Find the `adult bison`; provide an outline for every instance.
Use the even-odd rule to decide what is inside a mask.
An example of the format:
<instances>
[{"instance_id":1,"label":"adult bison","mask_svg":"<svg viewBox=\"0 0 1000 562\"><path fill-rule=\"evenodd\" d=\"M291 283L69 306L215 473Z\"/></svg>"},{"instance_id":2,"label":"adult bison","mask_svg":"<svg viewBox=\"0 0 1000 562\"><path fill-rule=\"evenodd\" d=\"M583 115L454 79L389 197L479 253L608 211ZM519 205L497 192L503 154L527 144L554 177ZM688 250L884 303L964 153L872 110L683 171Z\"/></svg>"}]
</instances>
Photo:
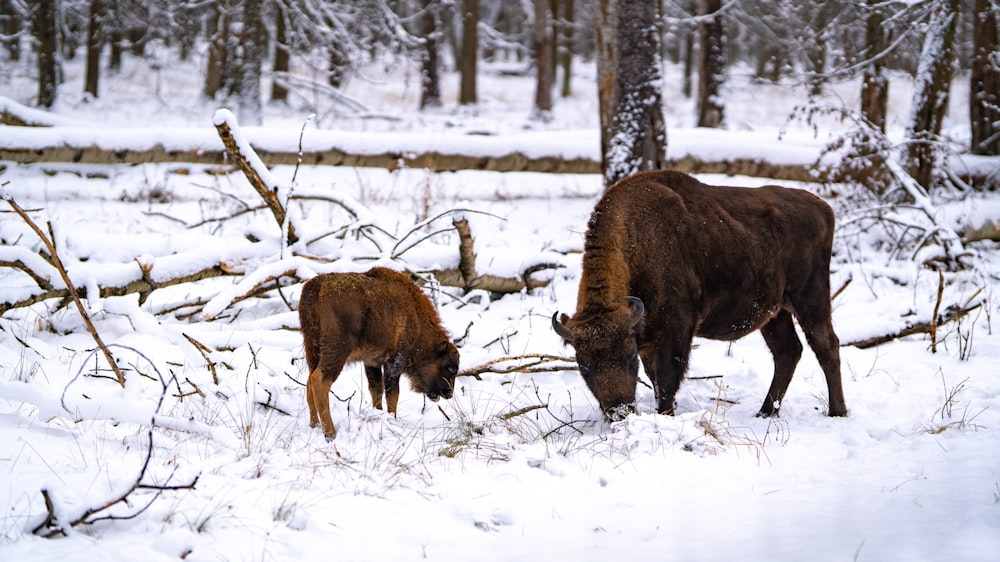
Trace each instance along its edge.
<instances>
[{"instance_id":1,"label":"adult bison","mask_svg":"<svg viewBox=\"0 0 1000 562\"><path fill-rule=\"evenodd\" d=\"M413 390L435 401L442 397L451 398L459 363L458 351L443 328L431 302L407 275L377 266L365 273L333 273L316 276L304 284L299 304L299 316L309 374L306 392L312 428L321 423L326 439L334 439L336 432L330 415L329 390L346 363L363 362L374 407L381 410L383 393L387 399L387 412L396 414L400 375L408 374Z\"/></svg>"},{"instance_id":2,"label":"adult bison","mask_svg":"<svg viewBox=\"0 0 1000 562\"><path fill-rule=\"evenodd\" d=\"M575 348L580 373L607 416L614 419L630 411L635 401L640 358L654 389L659 413L672 414L675 396L687 367L693 336L719 340L735 340L759 328L774 357L774 376L758 416L776 415L803 349L792 322L797 319L826 376L830 417L847 415L841 382L838 338L832 328L829 277L834 221L833 211L824 201L805 191L774 186L751 188L709 186L688 175L670 170L636 174L611 186L596 206L588 223L576 314L572 318L555 313L551 321L556 332Z\"/></svg>"}]
</instances>

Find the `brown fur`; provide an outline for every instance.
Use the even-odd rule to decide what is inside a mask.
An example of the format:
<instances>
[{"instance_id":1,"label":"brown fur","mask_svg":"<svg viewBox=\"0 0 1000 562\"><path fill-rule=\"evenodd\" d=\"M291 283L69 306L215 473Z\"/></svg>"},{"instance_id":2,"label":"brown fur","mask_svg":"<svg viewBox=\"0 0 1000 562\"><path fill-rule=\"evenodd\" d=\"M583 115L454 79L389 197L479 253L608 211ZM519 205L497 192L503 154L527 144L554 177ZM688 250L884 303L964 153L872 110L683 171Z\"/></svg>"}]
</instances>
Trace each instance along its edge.
<instances>
[{"instance_id":1,"label":"brown fur","mask_svg":"<svg viewBox=\"0 0 1000 562\"><path fill-rule=\"evenodd\" d=\"M635 399L639 357L654 388L659 413L672 414L675 396L687 367L693 337L732 341L759 329L774 357L774 377L758 416L776 415L803 349L795 331L793 317L797 319L825 374L829 396L829 416L847 415L841 382L838 338L832 328L829 277L835 215L826 203L806 191L770 186L755 189L709 186L680 172L660 171L637 174L610 187L595 207L588 225L576 316L553 315L553 327L567 342L574 345L581 374L607 415L616 417L632 408Z\"/></svg>"},{"instance_id":2,"label":"brown fur","mask_svg":"<svg viewBox=\"0 0 1000 562\"><path fill-rule=\"evenodd\" d=\"M331 440L336 433L330 413L329 396L330 388L347 363L364 362L374 407L381 409L384 392L389 413L396 413L400 375L407 374L413 389L436 401L439 397L451 398L459 361L458 351L441 325L439 317L428 297L404 274L383 268L374 268L365 273L338 273L319 275L304 284L299 304L299 316L309 374L307 392L311 428L321 423L326 437Z\"/></svg>"}]
</instances>

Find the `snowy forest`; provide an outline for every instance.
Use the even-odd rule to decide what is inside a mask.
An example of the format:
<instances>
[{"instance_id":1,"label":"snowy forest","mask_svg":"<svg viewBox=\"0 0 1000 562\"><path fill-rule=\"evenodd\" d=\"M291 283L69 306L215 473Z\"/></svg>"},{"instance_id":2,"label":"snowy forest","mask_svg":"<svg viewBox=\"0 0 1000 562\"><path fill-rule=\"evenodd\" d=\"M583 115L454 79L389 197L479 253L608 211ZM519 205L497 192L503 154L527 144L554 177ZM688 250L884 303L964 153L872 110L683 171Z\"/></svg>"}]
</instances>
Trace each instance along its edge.
<instances>
[{"instance_id":1,"label":"snowy forest","mask_svg":"<svg viewBox=\"0 0 1000 562\"><path fill-rule=\"evenodd\" d=\"M809 1L687 0L0 0L0 474L0 559L71 560L506 560L574 556L581 559L993 560L1000 549L1000 339L992 328L1000 266L1000 7L999 0ZM577 308L590 215L609 187L644 170L686 171L708 185L795 188L821 197L837 215L829 285L848 415L832 418L824 370L806 344L778 416L755 416L777 362L759 333L732 342L696 338L672 415L658 413L655 383L640 374L634 411L621 419L607 419L554 319ZM452 395L432 402L404 375L396 413L382 411L361 364L347 365L328 395L336 437L310 426L306 363L297 310L304 283L322 273L365 272L376 266L404 272L430 300L461 359Z\"/></svg>"}]
</instances>

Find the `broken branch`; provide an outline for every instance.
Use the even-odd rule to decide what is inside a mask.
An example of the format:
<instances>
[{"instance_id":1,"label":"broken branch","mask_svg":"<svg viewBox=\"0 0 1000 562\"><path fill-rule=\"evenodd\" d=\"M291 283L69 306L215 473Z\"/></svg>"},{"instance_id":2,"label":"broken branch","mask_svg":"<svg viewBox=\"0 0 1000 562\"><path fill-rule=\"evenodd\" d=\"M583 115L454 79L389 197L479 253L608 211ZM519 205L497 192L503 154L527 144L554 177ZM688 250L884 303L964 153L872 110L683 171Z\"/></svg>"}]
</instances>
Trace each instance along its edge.
<instances>
[{"instance_id":1,"label":"broken branch","mask_svg":"<svg viewBox=\"0 0 1000 562\"><path fill-rule=\"evenodd\" d=\"M9 197L5 199L11 207L38 236L48 251L53 263L60 275L82 318L86 327L102 352L107 362L115 374L119 385L124 388L125 384L125 377L104 342L90 318L60 258L52 241L13 199Z\"/></svg>"},{"instance_id":2,"label":"broken branch","mask_svg":"<svg viewBox=\"0 0 1000 562\"><path fill-rule=\"evenodd\" d=\"M251 185L268 206L280 228L284 229L286 221L286 211L278 197L278 187L274 181L267 181L261 176L261 171L266 169L264 163L249 144L241 137L238 142L239 131L234 132L230 125L231 121L235 126L235 117L227 110L218 110L215 115L214 123L228 155L239 167L246 177ZM287 239L289 244L293 244L299 240L294 227L290 222L287 226Z\"/></svg>"}]
</instances>

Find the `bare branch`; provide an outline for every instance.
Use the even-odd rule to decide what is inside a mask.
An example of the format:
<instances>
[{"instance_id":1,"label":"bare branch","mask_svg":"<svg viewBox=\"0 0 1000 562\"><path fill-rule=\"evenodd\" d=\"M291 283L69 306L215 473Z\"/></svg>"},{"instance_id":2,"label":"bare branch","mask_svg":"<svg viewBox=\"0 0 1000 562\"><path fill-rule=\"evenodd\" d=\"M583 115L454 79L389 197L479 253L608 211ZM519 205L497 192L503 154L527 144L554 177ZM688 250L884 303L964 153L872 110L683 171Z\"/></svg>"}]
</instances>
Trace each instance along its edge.
<instances>
[{"instance_id":1,"label":"bare branch","mask_svg":"<svg viewBox=\"0 0 1000 562\"><path fill-rule=\"evenodd\" d=\"M6 198L7 202L16 213L22 218L41 240L48 250L54 265L58 271L83 320L86 327L104 355L107 362L115 374L119 384L124 388L125 384L125 377L97 331L79 297L77 291L60 259L52 241L16 202L13 198Z\"/></svg>"},{"instance_id":2,"label":"bare branch","mask_svg":"<svg viewBox=\"0 0 1000 562\"><path fill-rule=\"evenodd\" d=\"M523 355L503 357L491 360L477 366L460 371L457 376L469 376L478 377L482 374L488 373L503 374L518 372L531 373L567 371L577 370L576 358L545 354L527 354ZM513 365L501 366L503 363L518 362Z\"/></svg>"}]
</instances>

